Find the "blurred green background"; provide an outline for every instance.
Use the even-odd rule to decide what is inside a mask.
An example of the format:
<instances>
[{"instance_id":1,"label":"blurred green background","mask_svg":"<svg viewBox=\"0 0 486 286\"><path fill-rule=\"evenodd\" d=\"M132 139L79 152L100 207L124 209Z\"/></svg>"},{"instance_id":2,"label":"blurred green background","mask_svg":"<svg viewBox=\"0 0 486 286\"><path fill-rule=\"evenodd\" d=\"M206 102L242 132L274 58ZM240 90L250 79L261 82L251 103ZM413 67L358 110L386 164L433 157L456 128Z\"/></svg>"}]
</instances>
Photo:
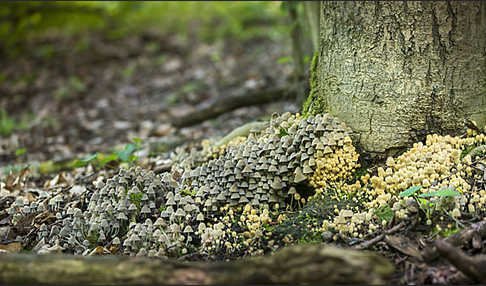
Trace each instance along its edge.
<instances>
[{"instance_id":1,"label":"blurred green background","mask_svg":"<svg viewBox=\"0 0 486 286\"><path fill-rule=\"evenodd\" d=\"M117 38L143 31L147 31L164 34L178 34L182 37L196 37L201 40L209 42L226 37L236 37L245 39L256 36L261 36L277 38L288 31L289 25L285 24L286 14L280 2L257 1L249 2L225 2L213 1L201 2L197 1L189 2L99 2L65 1L49 2L35 1L33 2L14 2L2 3L0 9L0 30L1 48L3 52L9 55L15 55L22 52L22 43L27 40L42 37L56 37L96 31L103 33L110 38Z\"/></svg>"}]
</instances>

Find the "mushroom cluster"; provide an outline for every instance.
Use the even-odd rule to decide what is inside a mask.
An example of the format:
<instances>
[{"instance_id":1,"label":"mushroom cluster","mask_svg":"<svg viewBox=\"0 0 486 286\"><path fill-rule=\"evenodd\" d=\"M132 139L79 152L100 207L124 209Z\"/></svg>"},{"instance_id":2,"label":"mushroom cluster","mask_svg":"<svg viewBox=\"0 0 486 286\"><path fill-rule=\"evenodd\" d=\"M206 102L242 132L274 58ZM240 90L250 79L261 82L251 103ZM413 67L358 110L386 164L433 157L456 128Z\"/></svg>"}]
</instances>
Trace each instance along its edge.
<instances>
[{"instance_id":1,"label":"mushroom cluster","mask_svg":"<svg viewBox=\"0 0 486 286\"><path fill-rule=\"evenodd\" d=\"M78 254L88 254L99 246L109 247L112 254L116 251L128 255L175 257L189 253L196 254L261 254L264 248L275 249L279 244L272 235L273 226L282 224L291 213L283 210L297 206L302 206L311 199L327 197L337 202L319 221L309 221L310 231L329 238L346 237L363 237L390 223L390 216L402 221L418 213L417 203L413 198L399 198L399 193L411 187L421 185L421 194L452 186L461 192L461 197L429 199L454 218L464 215L484 214L486 199L486 164L483 145L486 141L484 133L469 132L469 136L464 138L447 136L429 135L425 143L417 143L409 150L396 158L389 158L384 167L378 167L373 174L367 173L357 179L354 171L359 167L357 154L350 139L350 130L342 123L328 114L313 116L286 113L271 120L264 130L251 130L247 137L238 137L224 145L214 149L207 141L202 144L202 150L193 147L188 153L179 152L172 156L174 164L172 171L157 175L140 167L120 169L119 173L105 181L101 178L74 199L67 200L61 189L57 192L39 192L39 197L31 202L21 198L12 202L8 210L14 224L25 222L27 217L34 218L47 214L35 231L37 248L59 249ZM315 192L307 193L309 185ZM285 236L284 243L293 239Z\"/></svg>"},{"instance_id":2,"label":"mushroom cluster","mask_svg":"<svg viewBox=\"0 0 486 286\"><path fill-rule=\"evenodd\" d=\"M260 133L251 131L248 137L243 141L239 138L240 145L229 144L216 155L206 156L206 162L203 155L187 164L184 172L182 185L193 193L203 207L204 211L216 211L223 206L243 206L248 204L255 208L267 207L275 203L284 208L288 202L287 198L300 197L295 187L299 184L308 182L318 168L320 177L332 178L344 175L339 173L341 169L351 170L356 165L348 164L348 160L337 160L330 169L325 169L326 161L320 160L340 149L342 154L354 152L348 133L349 129L342 123L328 114L304 117L287 113L273 119L268 127ZM358 155L352 155L349 159L356 160Z\"/></svg>"},{"instance_id":3,"label":"mushroom cluster","mask_svg":"<svg viewBox=\"0 0 486 286\"><path fill-rule=\"evenodd\" d=\"M246 138L239 137L217 150L207 147L200 151L193 149L183 162L176 165L171 173L165 173L161 176L139 168L121 169L118 174L108 180L96 182L94 191L81 203L67 205L60 194L50 196L48 209L57 215L55 223L40 225L37 238L47 245L58 245L79 254L88 252L98 245L118 247L126 255L178 256L197 249L201 252L228 251L239 251L242 247L238 241L251 250L255 246L255 242L264 235L263 227L283 220L285 216L279 216L278 211L297 202L300 206L307 201L299 191L301 185L311 183L323 187L323 182L345 177L356 165L357 156L348 135L349 129L342 123L329 115L303 116L287 113L271 120L267 128L261 131L252 130ZM12 212L23 206L23 202L16 202L12 207ZM338 159L336 154L341 154L348 159ZM30 209L43 207L31 205ZM178 176L177 170L181 170L182 176Z\"/></svg>"},{"instance_id":4,"label":"mushroom cluster","mask_svg":"<svg viewBox=\"0 0 486 286\"><path fill-rule=\"evenodd\" d=\"M366 174L353 184L342 184L341 189L358 191L352 200L362 202L362 207L353 209L344 209L336 210L337 216L324 222L321 230L325 231L331 229L343 235L350 235L356 237L360 237L388 224L390 220L383 219L388 215L398 220L409 220L418 215L420 209L425 213L424 218L427 224L432 225L433 220L443 220L448 217L450 221L462 215L470 217L479 217L485 213L486 195L486 171L485 148L480 147L486 142L484 133L468 130L468 136L462 137L441 136L436 134L428 135L424 144L420 142L413 144L412 148L396 158L389 157L384 167L378 167L374 175ZM426 194L426 204L419 206L419 201L413 197L399 197L400 193L413 187L418 187L416 197L421 194ZM452 190L457 191L457 195L453 196L446 195L442 196L437 192L441 190Z\"/></svg>"},{"instance_id":5,"label":"mushroom cluster","mask_svg":"<svg viewBox=\"0 0 486 286\"><path fill-rule=\"evenodd\" d=\"M96 181L94 193L87 191L83 196L69 202L65 200L65 195L61 192L53 193L41 192L36 201L26 202L20 199L13 203L8 210L13 216L13 225L28 216L32 217L46 213L53 214L54 223L42 223L39 227L37 233L38 246L48 246L57 245L65 249L69 249L78 254L87 252L95 246L111 244L115 246L120 245L125 235L134 229L139 230L139 223L151 224L148 222L160 216L160 207L166 204L166 194L175 189L175 182L169 178L168 173L162 177L150 171L146 172L140 166L129 170L121 169L118 174L104 182L100 180ZM132 250L138 248L129 244L125 249ZM132 244L138 246L136 240ZM149 233L151 229L144 230Z\"/></svg>"}]
</instances>

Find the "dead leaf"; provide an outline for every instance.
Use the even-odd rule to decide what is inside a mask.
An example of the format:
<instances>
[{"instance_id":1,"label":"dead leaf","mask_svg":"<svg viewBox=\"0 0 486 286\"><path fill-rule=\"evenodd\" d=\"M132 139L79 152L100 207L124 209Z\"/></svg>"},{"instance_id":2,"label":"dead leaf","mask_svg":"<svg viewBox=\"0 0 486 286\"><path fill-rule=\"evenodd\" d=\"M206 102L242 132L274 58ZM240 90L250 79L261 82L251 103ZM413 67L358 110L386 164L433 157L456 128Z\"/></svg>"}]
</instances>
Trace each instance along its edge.
<instances>
[{"instance_id":1,"label":"dead leaf","mask_svg":"<svg viewBox=\"0 0 486 286\"><path fill-rule=\"evenodd\" d=\"M32 202L36 200L34 196L29 192L28 193L27 191L26 196L29 202Z\"/></svg>"},{"instance_id":2,"label":"dead leaf","mask_svg":"<svg viewBox=\"0 0 486 286\"><path fill-rule=\"evenodd\" d=\"M22 249L21 243L19 242L14 242L5 245L1 245L0 243L0 248L1 250L5 250L11 253L19 253Z\"/></svg>"},{"instance_id":3,"label":"dead leaf","mask_svg":"<svg viewBox=\"0 0 486 286\"><path fill-rule=\"evenodd\" d=\"M118 251L120 247L118 246L111 246L109 250L111 254L116 254Z\"/></svg>"},{"instance_id":4,"label":"dead leaf","mask_svg":"<svg viewBox=\"0 0 486 286\"><path fill-rule=\"evenodd\" d=\"M384 240L387 244L406 255L416 258L421 261L423 258L421 253L418 249L418 246L407 238L406 237L392 236L386 235Z\"/></svg>"}]
</instances>

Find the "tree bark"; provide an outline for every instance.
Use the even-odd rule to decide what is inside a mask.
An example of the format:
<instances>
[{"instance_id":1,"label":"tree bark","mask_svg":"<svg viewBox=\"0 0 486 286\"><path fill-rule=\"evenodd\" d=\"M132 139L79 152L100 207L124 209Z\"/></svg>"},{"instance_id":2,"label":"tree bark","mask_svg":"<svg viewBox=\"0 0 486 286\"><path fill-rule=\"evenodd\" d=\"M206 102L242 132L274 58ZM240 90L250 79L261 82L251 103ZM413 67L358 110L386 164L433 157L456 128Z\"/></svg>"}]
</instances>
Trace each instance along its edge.
<instances>
[{"instance_id":1,"label":"tree bark","mask_svg":"<svg viewBox=\"0 0 486 286\"><path fill-rule=\"evenodd\" d=\"M465 131L465 120L474 120L482 127L486 122L486 2L407 2L350 2L321 2L320 41L320 52L316 71L316 91L311 92L303 112L318 113L329 112L342 120L355 131L357 139L364 150L379 153L407 146L431 133L456 134Z\"/></svg>"},{"instance_id":2,"label":"tree bark","mask_svg":"<svg viewBox=\"0 0 486 286\"><path fill-rule=\"evenodd\" d=\"M336 248L331 246L315 245L301 245L282 249L271 256L257 257L241 261L210 263L186 263L138 257L137 258L116 256L89 257L60 255L6 255L0 256L0 284L73 285L94 285L133 284L142 285L193 284L223 284L228 285L259 284L383 284L389 279L394 267L384 258L370 252L366 252Z\"/></svg>"}]
</instances>

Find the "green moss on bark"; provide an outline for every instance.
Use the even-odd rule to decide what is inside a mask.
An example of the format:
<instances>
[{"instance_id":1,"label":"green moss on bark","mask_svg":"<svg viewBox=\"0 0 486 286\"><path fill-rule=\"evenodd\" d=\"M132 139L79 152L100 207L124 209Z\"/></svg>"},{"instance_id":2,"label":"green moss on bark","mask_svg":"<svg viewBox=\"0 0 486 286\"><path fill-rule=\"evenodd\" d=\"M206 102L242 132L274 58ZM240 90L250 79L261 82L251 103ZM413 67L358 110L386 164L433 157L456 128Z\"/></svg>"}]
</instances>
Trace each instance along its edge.
<instances>
[{"instance_id":1,"label":"green moss on bark","mask_svg":"<svg viewBox=\"0 0 486 286\"><path fill-rule=\"evenodd\" d=\"M323 97L320 97L318 93L319 92L318 83L318 74L317 74L319 58L319 53L320 52L316 51L313 56L310 68L311 75L310 76L310 93L303 105L303 109L302 111L303 115L325 113L326 109L325 100L324 102Z\"/></svg>"}]
</instances>

